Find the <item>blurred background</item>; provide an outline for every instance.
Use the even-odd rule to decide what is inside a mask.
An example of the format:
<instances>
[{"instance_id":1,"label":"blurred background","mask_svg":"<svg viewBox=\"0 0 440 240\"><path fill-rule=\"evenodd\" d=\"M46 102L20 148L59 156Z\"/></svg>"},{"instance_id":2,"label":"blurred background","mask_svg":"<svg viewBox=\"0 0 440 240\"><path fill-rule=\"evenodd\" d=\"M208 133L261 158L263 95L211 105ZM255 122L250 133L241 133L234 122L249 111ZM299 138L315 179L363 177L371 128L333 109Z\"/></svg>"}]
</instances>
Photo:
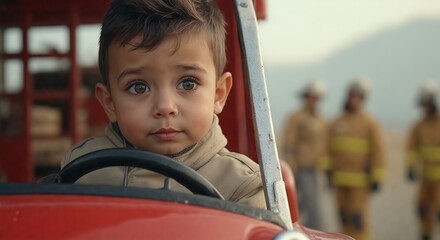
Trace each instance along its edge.
<instances>
[{"instance_id":1,"label":"blurred background","mask_svg":"<svg viewBox=\"0 0 440 240\"><path fill-rule=\"evenodd\" d=\"M358 1L344 0L319 1L273 0L267 2L267 19L260 22L261 43L274 126L279 142L281 133L285 128L287 118L291 112L301 107L300 91L311 78L318 78L326 84L327 92L320 106L321 111L328 121L333 120L341 111L348 84L354 77L361 75L369 77L372 89L366 103L367 110L380 122L385 134L387 157L387 177L381 191L373 195L371 205L372 239L419 239L416 205L417 184L408 182L405 176L405 143L410 126L421 117L416 101L418 87L425 79L431 79L440 84L440 2L435 0L408 1L386 0L377 1L365 0ZM332 192L326 188L326 182L322 175L319 182L321 209L324 230L337 231L339 225ZM440 239L437 229L435 239Z\"/></svg>"},{"instance_id":2,"label":"blurred background","mask_svg":"<svg viewBox=\"0 0 440 240\"><path fill-rule=\"evenodd\" d=\"M340 110L346 86L355 76L362 75L369 77L372 85L372 93L367 105L387 129L405 129L417 118L418 114L415 103L417 89L420 83L429 78L440 82L440 2L435 0L407 1L388 0L376 1L355 1L345 0L323 1L274 0L267 2L267 19L260 22L260 32L262 49L275 127L279 131L286 113L298 102L299 89L313 76L325 82L328 93L322 105L322 111L329 117L334 117ZM291 104L287 104L289 98Z\"/></svg>"}]
</instances>

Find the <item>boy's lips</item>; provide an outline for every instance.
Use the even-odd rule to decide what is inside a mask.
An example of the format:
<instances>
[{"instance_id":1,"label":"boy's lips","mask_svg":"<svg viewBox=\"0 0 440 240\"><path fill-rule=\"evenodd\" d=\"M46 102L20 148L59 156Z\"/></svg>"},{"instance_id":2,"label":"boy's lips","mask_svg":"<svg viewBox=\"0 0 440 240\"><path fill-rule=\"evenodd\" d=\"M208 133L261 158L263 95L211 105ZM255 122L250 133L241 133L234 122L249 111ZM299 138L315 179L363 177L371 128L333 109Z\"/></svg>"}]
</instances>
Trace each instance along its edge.
<instances>
[{"instance_id":1,"label":"boy's lips","mask_svg":"<svg viewBox=\"0 0 440 240\"><path fill-rule=\"evenodd\" d=\"M152 135L153 135L161 140L171 140L175 139L175 138L181 131L176 130L172 128L162 128L157 131L152 133Z\"/></svg>"}]
</instances>

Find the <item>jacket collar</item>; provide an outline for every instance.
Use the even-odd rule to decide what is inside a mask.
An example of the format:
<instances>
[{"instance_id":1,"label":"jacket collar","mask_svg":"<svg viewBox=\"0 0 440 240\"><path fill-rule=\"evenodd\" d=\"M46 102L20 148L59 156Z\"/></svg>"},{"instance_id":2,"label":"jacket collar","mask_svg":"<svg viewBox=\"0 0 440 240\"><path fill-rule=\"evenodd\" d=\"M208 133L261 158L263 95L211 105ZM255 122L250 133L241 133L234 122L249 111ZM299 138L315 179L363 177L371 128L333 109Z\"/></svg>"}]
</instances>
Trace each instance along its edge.
<instances>
[{"instance_id":1,"label":"jacket collar","mask_svg":"<svg viewBox=\"0 0 440 240\"><path fill-rule=\"evenodd\" d=\"M220 126L218 117L215 114L214 117L213 122L208 132L191 150L175 158L178 161L196 170L203 166L207 162L212 158L222 149L226 146L227 140L223 134Z\"/></svg>"}]
</instances>

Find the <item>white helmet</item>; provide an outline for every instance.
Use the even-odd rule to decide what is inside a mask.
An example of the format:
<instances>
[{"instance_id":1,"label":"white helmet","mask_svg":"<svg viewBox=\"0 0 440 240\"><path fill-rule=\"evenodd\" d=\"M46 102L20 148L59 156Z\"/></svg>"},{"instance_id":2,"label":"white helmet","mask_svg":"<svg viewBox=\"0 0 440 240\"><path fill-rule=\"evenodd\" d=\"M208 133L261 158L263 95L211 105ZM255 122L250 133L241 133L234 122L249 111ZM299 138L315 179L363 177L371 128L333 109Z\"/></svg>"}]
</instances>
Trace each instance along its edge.
<instances>
[{"instance_id":1,"label":"white helmet","mask_svg":"<svg viewBox=\"0 0 440 240\"><path fill-rule=\"evenodd\" d=\"M349 93L353 93L360 94L363 96L367 96L370 93L371 87L370 83L367 77L363 76L359 76L352 80L353 81L349 84L348 91Z\"/></svg>"},{"instance_id":2,"label":"white helmet","mask_svg":"<svg viewBox=\"0 0 440 240\"><path fill-rule=\"evenodd\" d=\"M420 85L419 89L418 98L420 103L422 103L426 101L430 101L435 99L438 93L438 84L434 81L430 79L425 81Z\"/></svg>"},{"instance_id":3,"label":"white helmet","mask_svg":"<svg viewBox=\"0 0 440 240\"><path fill-rule=\"evenodd\" d=\"M318 98L322 98L325 94L325 86L323 82L319 80L315 79L310 80L303 90L303 95L310 95Z\"/></svg>"}]
</instances>

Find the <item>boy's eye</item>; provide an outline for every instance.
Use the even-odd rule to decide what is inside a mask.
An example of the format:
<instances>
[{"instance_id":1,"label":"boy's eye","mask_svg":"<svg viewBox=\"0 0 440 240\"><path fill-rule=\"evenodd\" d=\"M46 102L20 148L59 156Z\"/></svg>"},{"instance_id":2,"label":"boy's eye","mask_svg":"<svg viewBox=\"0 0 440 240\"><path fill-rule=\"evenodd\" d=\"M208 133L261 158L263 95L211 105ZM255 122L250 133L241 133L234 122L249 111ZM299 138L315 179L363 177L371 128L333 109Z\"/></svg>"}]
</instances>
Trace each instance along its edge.
<instances>
[{"instance_id":1,"label":"boy's eye","mask_svg":"<svg viewBox=\"0 0 440 240\"><path fill-rule=\"evenodd\" d=\"M197 88L198 84L197 80L193 78L186 78L182 81L181 81L177 87L178 89L185 90L195 90Z\"/></svg>"},{"instance_id":2,"label":"boy's eye","mask_svg":"<svg viewBox=\"0 0 440 240\"><path fill-rule=\"evenodd\" d=\"M130 93L137 94L141 94L146 92L150 90L150 89L145 83L141 83L137 82L138 83L133 83L133 84L129 86L128 90Z\"/></svg>"}]
</instances>

